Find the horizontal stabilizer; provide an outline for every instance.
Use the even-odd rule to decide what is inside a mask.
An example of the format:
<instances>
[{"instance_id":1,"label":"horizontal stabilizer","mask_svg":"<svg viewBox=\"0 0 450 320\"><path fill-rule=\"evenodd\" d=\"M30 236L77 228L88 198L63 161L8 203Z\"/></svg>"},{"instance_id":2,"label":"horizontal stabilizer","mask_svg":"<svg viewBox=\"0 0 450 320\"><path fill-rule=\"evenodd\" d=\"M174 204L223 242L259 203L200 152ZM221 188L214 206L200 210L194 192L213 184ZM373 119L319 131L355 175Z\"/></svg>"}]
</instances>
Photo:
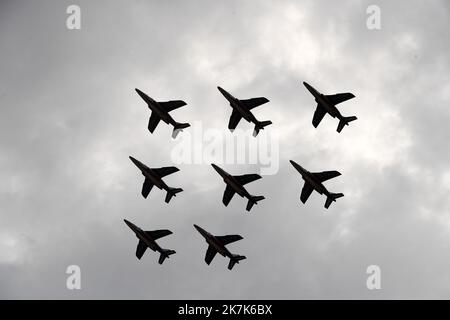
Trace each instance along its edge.
<instances>
[{"instance_id":1,"label":"horizontal stabilizer","mask_svg":"<svg viewBox=\"0 0 450 320\"><path fill-rule=\"evenodd\" d=\"M190 124L188 123L176 123L173 130L172 137L174 140L177 137L178 133L182 131L182 129L189 127L190 127Z\"/></svg>"},{"instance_id":2,"label":"horizontal stabilizer","mask_svg":"<svg viewBox=\"0 0 450 320\"><path fill-rule=\"evenodd\" d=\"M332 202L335 201L336 201L336 199L344 196L344 194L340 193L331 193L327 198L325 205L325 209L326 208L328 209Z\"/></svg>"},{"instance_id":3,"label":"horizontal stabilizer","mask_svg":"<svg viewBox=\"0 0 450 320\"><path fill-rule=\"evenodd\" d=\"M189 123L175 123L174 128L175 129L180 129L178 130L183 129L191 126L190 125Z\"/></svg>"},{"instance_id":4,"label":"horizontal stabilizer","mask_svg":"<svg viewBox=\"0 0 450 320\"><path fill-rule=\"evenodd\" d=\"M158 263L161 264L163 263L166 258L169 258L169 256L176 253L176 251L172 250L164 249L163 248L159 258Z\"/></svg>"},{"instance_id":5,"label":"horizontal stabilizer","mask_svg":"<svg viewBox=\"0 0 450 320\"><path fill-rule=\"evenodd\" d=\"M168 203L169 203L172 197L175 196L176 196L176 194L183 191L183 189L179 188L169 188L169 190L166 195L165 202Z\"/></svg>"},{"instance_id":6,"label":"horizontal stabilizer","mask_svg":"<svg viewBox=\"0 0 450 320\"><path fill-rule=\"evenodd\" d=\"M244 259L246 259L246 257L244 256L236 255L232 255L234 256L230 259L228 267L229 270L233 270L232 269L236 263L240 263L238 262Z\"/></svg>"},{"instance_id":7,"label":"horizontal stabilizer","mask_svg":"<svg viewBox=\"0 0 450 320\"><path fill-rule=\"evenodd\" d=\"M343 117L340 121L337 128L337 132L341 132L344 126L349 124L349 122L356 120L357 120L357 117L355 116L351 116L349 117Z\"/></svg>"},{"instance_id":8,"label":"horizontal stabilizer","mask_svg":"<svg viewBox=\"0 0 450 320\"><path fill-rule=\"evenodd\" d=\"M269 120L267 121L257 122L254 129L253 135L255 138L258 134L260 130L264 129L264 127L269 125L273 123Z\"/></svg>"},{"instance_id":9,"label":"horizontal stabilizer","mask_svg":"<svg viewBox=\"0 0 450 320\"><path fill-rule=\"evenodd\" d=\"M249 211L250 211L253 206L253 205L257 204L257 202L262 200L266 198L263 196L252 196L249 200L247 204L246 210Z\"/></svg>"}]
</instances>

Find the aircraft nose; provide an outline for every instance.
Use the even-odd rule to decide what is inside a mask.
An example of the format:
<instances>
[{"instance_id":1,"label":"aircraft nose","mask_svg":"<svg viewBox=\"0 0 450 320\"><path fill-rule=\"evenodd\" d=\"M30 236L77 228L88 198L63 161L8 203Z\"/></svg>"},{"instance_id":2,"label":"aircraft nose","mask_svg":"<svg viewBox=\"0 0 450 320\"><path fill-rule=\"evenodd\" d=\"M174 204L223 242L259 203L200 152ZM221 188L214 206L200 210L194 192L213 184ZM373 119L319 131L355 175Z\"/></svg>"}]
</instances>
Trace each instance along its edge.
<instances>
[{"instance_id":1,"label":"aircraft nose","mask_svg":"<svg viewBox=\"0 0 450 320\"><path fill-rule=\"evenodd\" d=\"M200 227L198 225L194 224L195 229L202 234L204 233L204 230Z\"/></svg>"},{"instance_id":2,"label":"aircraft nose","mask_svg":"<svg viewBox=\"0 0 450 320\"><path fill-rule=\"evenodd\" d=\"M308 89L308 91L315 96L318 94L317 90L315 89L310 85L306 82L303 82L304 86Z\"/></svg>"},{"instance_id":3,"label":"aircraft nose","mask_svg":"<svg viewBox=\"0 0 450 320\"><path fill-rule=\"evenodd\" d=\"M297 171L302 172L306 171L302 168L304 167L302 167L294 161L293 160L289 160L290 162Z\"/></svg>"},{"instance_id":4,"label":"aircraft nose","mask_svg":"<svg viewBox=\"0 0 450 320\"><path fill-rule=\"evenodd\" d=\"M227 97L227 93L224 89L219 86L216 88L226 97Z\"/></svg>"},{"instance_id":5,"label":"aircraft nose","mask_svg":"<svg viewBox=\"0 0 450 320\"><path fill-rule=\"evenodd\" d=\"M132 230L134 225L129 221L125 219L124 218L124 221Z\"/></svg>"},{"instance_id":6,"label":"aircraft nose","mask_svg":"<svg viewBox=\"0 0 450 320\"><path fill-rule=\"evenodd\" d=\"M129 158L137 167L139 164L139 163L136 159L131 156L129 156Z\"/></svg>"}]
</instances>

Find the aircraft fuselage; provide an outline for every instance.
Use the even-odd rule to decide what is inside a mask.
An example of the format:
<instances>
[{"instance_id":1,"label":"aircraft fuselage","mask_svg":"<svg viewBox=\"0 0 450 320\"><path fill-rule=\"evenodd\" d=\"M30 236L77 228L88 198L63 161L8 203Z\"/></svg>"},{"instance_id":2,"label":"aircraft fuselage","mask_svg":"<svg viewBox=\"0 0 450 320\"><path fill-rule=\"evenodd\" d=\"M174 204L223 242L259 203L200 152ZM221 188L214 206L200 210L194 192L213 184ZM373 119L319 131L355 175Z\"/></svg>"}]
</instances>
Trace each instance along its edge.
<instances>
[{"instance_id":1,"label":"aircraft fuselage","mask_svg":"<svg viewBox=\"0 0 450 320\"><path fill-rule=\"evenodd\" d=\"M343 118L339 111L334 104L327 99L327 97L318 91L313 87L307 83L305 81L304 84L305 86L315 98L315 101L320 105L324 107L328 114L334 118L337 117L338 119L342 119Z\"/></svg>"},{"instance_id":2,"label":"aircraft fuselage","mask_svg":"<svg viewBox=\"0 0 450 320\"><path fill-rule=\"evenodd\" d=\"M156 113L162 121L166 122L165 123L174 125L176 123L174 119L170 116L169 112L162 107L161 104L156 101L138 89L136 89L137 93L143 98L143 100L147 102L148 106L151 111Z\"/></svg>"},{"instance_id":3,"label":"aircraft fuselage","mask_svg":"<svg viewBox=\"0 0 450 320\"><path fill-rule=\"evenodd\" d=\"M242 197L245 197L250 199L250 195L247 190L243 187L243 185L238 182L233 176L229 174L219 167L213 164L212 163L213 168L222 176L224 182L229 186L238 194Z\"/></svg>"},{"instance_id":4,"label":"aircraft fuselage","mask_svg":"<svg viewBox=\"0 0 450 320\"><path fill-rule=\"evenodd\" d=\"M126 220L125 221L126 223L135 234L137 238L145 243L151 250L155 251L162 252L162 250L160 246L151 238L141 229L132 223Z\"/></svg>"},{"instance_id":5,"label":"aircraft fuselage","mask_svg":"<svg viewBox=\"0 0 450 320\"><path fill-rule=\"evenodd\" d=\"M130 156L131 161L140 169L142 174L151 181L154 185L160 189L168 190L169 188L161 178L151 169L139 161L131 157Z\"/></svg>"},{"instance_id":6,"label":"aircraft fuselage","mask_svg":"<svg viewBox=\"0 0 450 320\"><path fill-rule=\"evenodd\" d=\"M154 101L154 103L152 103L148 104L149 108L159 116L165 123L175 125L175 121L166 110L164 110L158 102Z\"/></svg>"},{"instance_id":7,"label":"aircraft fuselage","mask_svg":"<svg viewBox=\"0 0 450 320\"><path fill-rule=\"evenodd\" d=\"M195 227L199 232L205 239L207 243L213 247L216 251L222 255L222 256L231 258L233 257L230 251L213 235L196 225L194 225Z\"/></svg>"},{"instance_id":8,"label":"aircraft fuselage","mask_svg":"<svg viewBox=\"0 0 450 320\"><path fill-rule=\"evenodd\" d=\"M316 192L317 191L320 194L324 194L329 195L329 192L325 187L313 174L296 163L292 162L291 162L299 173L301 174L304 181L312 186Z\"/></svg>"},{"instance_id":9,"label":"aircraft fuselage","mask_svg":"<svg viewBox=\"0 0 450 320\"><path fill-rule=\"evenodd\" d=\"M328 114L334 118L342 119L342 116L339 111L334 104L330 103L328 99L323 94L319 94L319 95L315 97L315 101L319 104L324 107Z\"/></svg>"},{"instance_id":10,"label":"aircraft fuselage","mask_svg":"<svg viewBox=\"0 0 450 320\"><path fill-rule=\"evenodd\" d=\"M220 91L229 102L231 107L240 113L241 115L246 121L251 122L256 124L257 122L256 118L255 117L249 109L241 103L239 99L236 98L225 90L219 87L219 91Z\"/></svg>"}]
</instances>

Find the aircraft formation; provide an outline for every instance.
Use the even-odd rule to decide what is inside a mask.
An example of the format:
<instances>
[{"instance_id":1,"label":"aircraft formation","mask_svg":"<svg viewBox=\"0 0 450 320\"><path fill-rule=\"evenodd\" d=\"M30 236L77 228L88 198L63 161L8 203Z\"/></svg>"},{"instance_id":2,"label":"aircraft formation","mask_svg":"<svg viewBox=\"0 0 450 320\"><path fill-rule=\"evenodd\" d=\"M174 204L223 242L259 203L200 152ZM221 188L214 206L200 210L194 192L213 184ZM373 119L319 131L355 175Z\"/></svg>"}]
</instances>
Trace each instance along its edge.
<instances>
[{"instance_id":1,"label":"aircraft formation","mask_svg":"<svg viewBox=\"0 0 450 320\"><path fill-rule=\"evenodd\" d=\"M338 133L352 121L356 120L357 116L343 116L335 105L356 97L351 92L328 95L323 94L307 83L302 83L313 96L317 105L312 120L312 124L316 129L326 114L339 120L337 128ZM253 114L251 110L256 107L269 102L268 98L262 97L247 99L238 99L221 87L217 87L220 92L230 104L232 111L228 124L228 128L232 133L242 118L254 125L254 137L267 126L272 124L271 120L259 121ZM313 191L326 196L324 207L328 209L330 205L345 194L331 192L322 184L328 180L342 175L337 171L310 172L291 159L290 164L298 171L304 181L300 196L300 202L305 203ZM148 125L149 132L153 134L160 121L173 126L172 138L175 138L182 129L188 128L191 124L176 122L169 113L174 110L188 104L181 100L175 100L160 102L154 100L139 89L135 89L138 94L147 104L151 112ZM217 165L212 163L213 168L221 177L226 185L222 200L224 207L228 205L236 193L248 200L246 210L250 211L258 202L266 198L261 195L254 196L248 192L244 185L263 178L257 174L232 175L221 168ZM131 156L129 158L144 176L144 180L141 191L142 196L146 199L154 186L166 192L165 200L166 204L179 193L184 190L176 187L170 187L163 181L164 177L179 171L177 167L172 166L157 168L151 168ZM209 265L218 253L230 259L227 269L231 270L236 264L247 257L237 254L233 254L225 246L244 238L239 235L214 236L194 223L194 228L198 231L208 244L204 262ZM155 241L173 233L169 230L144 231L124 218L125 223L135 234L139 240L136 251L136 257L140 259L148 248L160 254L158 262L162 264L169 256L176 253L174 250L161 248Z\"/></svg>"}]
</instances>

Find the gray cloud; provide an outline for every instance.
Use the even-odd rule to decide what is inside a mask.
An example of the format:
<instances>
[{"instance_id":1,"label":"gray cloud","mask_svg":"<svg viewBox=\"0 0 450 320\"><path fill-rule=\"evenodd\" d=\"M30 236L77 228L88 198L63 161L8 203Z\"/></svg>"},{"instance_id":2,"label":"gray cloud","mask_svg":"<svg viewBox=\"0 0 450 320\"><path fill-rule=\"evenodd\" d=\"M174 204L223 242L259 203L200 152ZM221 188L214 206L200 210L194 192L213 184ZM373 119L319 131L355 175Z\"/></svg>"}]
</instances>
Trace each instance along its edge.
<instances>
[{"instance_id":1,"label":"gray cloud","mask_svg":"<svg viewBox=\"0 0 450 320\"><path fill-rule=\"evenodd\" d=\"M331 3L324 1L233 1L147 2L78 1L82 11L82 30L70 31L65 28L66 8L71 2L1 1L0 28L2 47L0 63L0 278L0 298L136 298L140 299L215 298L449 298L448 248L450 229L448 186L450 181L448 139L450 87L448 54L449 6L445 1L378 2L382 13L382 30L369 32L366 26L368 0ZM166 180L186 190L168 206L163 202L164 194L155 189L146 201L140 196L141 176L127 158L131 154L152 166L169 165L171 151L177 142L170 139L171 129L162 123L151 136L146 129L149 111L133 90L137 86L156 99L184 99L189 105L175 112L173 117L185 121L202 121L204 128L226 128L230 109L215 88L219 84L241 98L264 95L272 101L255 112L260 119L273 119L272 129L280 133L280 171L248 186L252 193L267 196L250 214L244 213L245 202L237 196L226 209L221 203L223 183L209 165L179 165L181 171ZM326 92L352 91L358 97L342 106L343 114L357 115L359 119L337 135L335 119L326 118L317 130L310 125L315 103L300 83L305 80ZM294 159L313 171L336 169L344 174L328 183L331 189L346 194L326 212L323 198L314 193L305 206L298 201L302 182L287 160ZM226 260L218 256L209 267L203 262L206 244L191 226L194 222L217 234L239 233L245 239L229 247L249 258L229 273ZM170 228L175 234L161 240L162 246L178 250L176 255L160 267L154 254L146 254L141 262L134 257L136 240L123 222L124 217L148 229ZM382 291L369 291L365 286L367 265L378 264L382 271ZM66 269L71 263L82 267L82 291L66 290ZM257 166L226 165L227 171L239 173L256 170Z\"/></svg>"}]
</instances>

